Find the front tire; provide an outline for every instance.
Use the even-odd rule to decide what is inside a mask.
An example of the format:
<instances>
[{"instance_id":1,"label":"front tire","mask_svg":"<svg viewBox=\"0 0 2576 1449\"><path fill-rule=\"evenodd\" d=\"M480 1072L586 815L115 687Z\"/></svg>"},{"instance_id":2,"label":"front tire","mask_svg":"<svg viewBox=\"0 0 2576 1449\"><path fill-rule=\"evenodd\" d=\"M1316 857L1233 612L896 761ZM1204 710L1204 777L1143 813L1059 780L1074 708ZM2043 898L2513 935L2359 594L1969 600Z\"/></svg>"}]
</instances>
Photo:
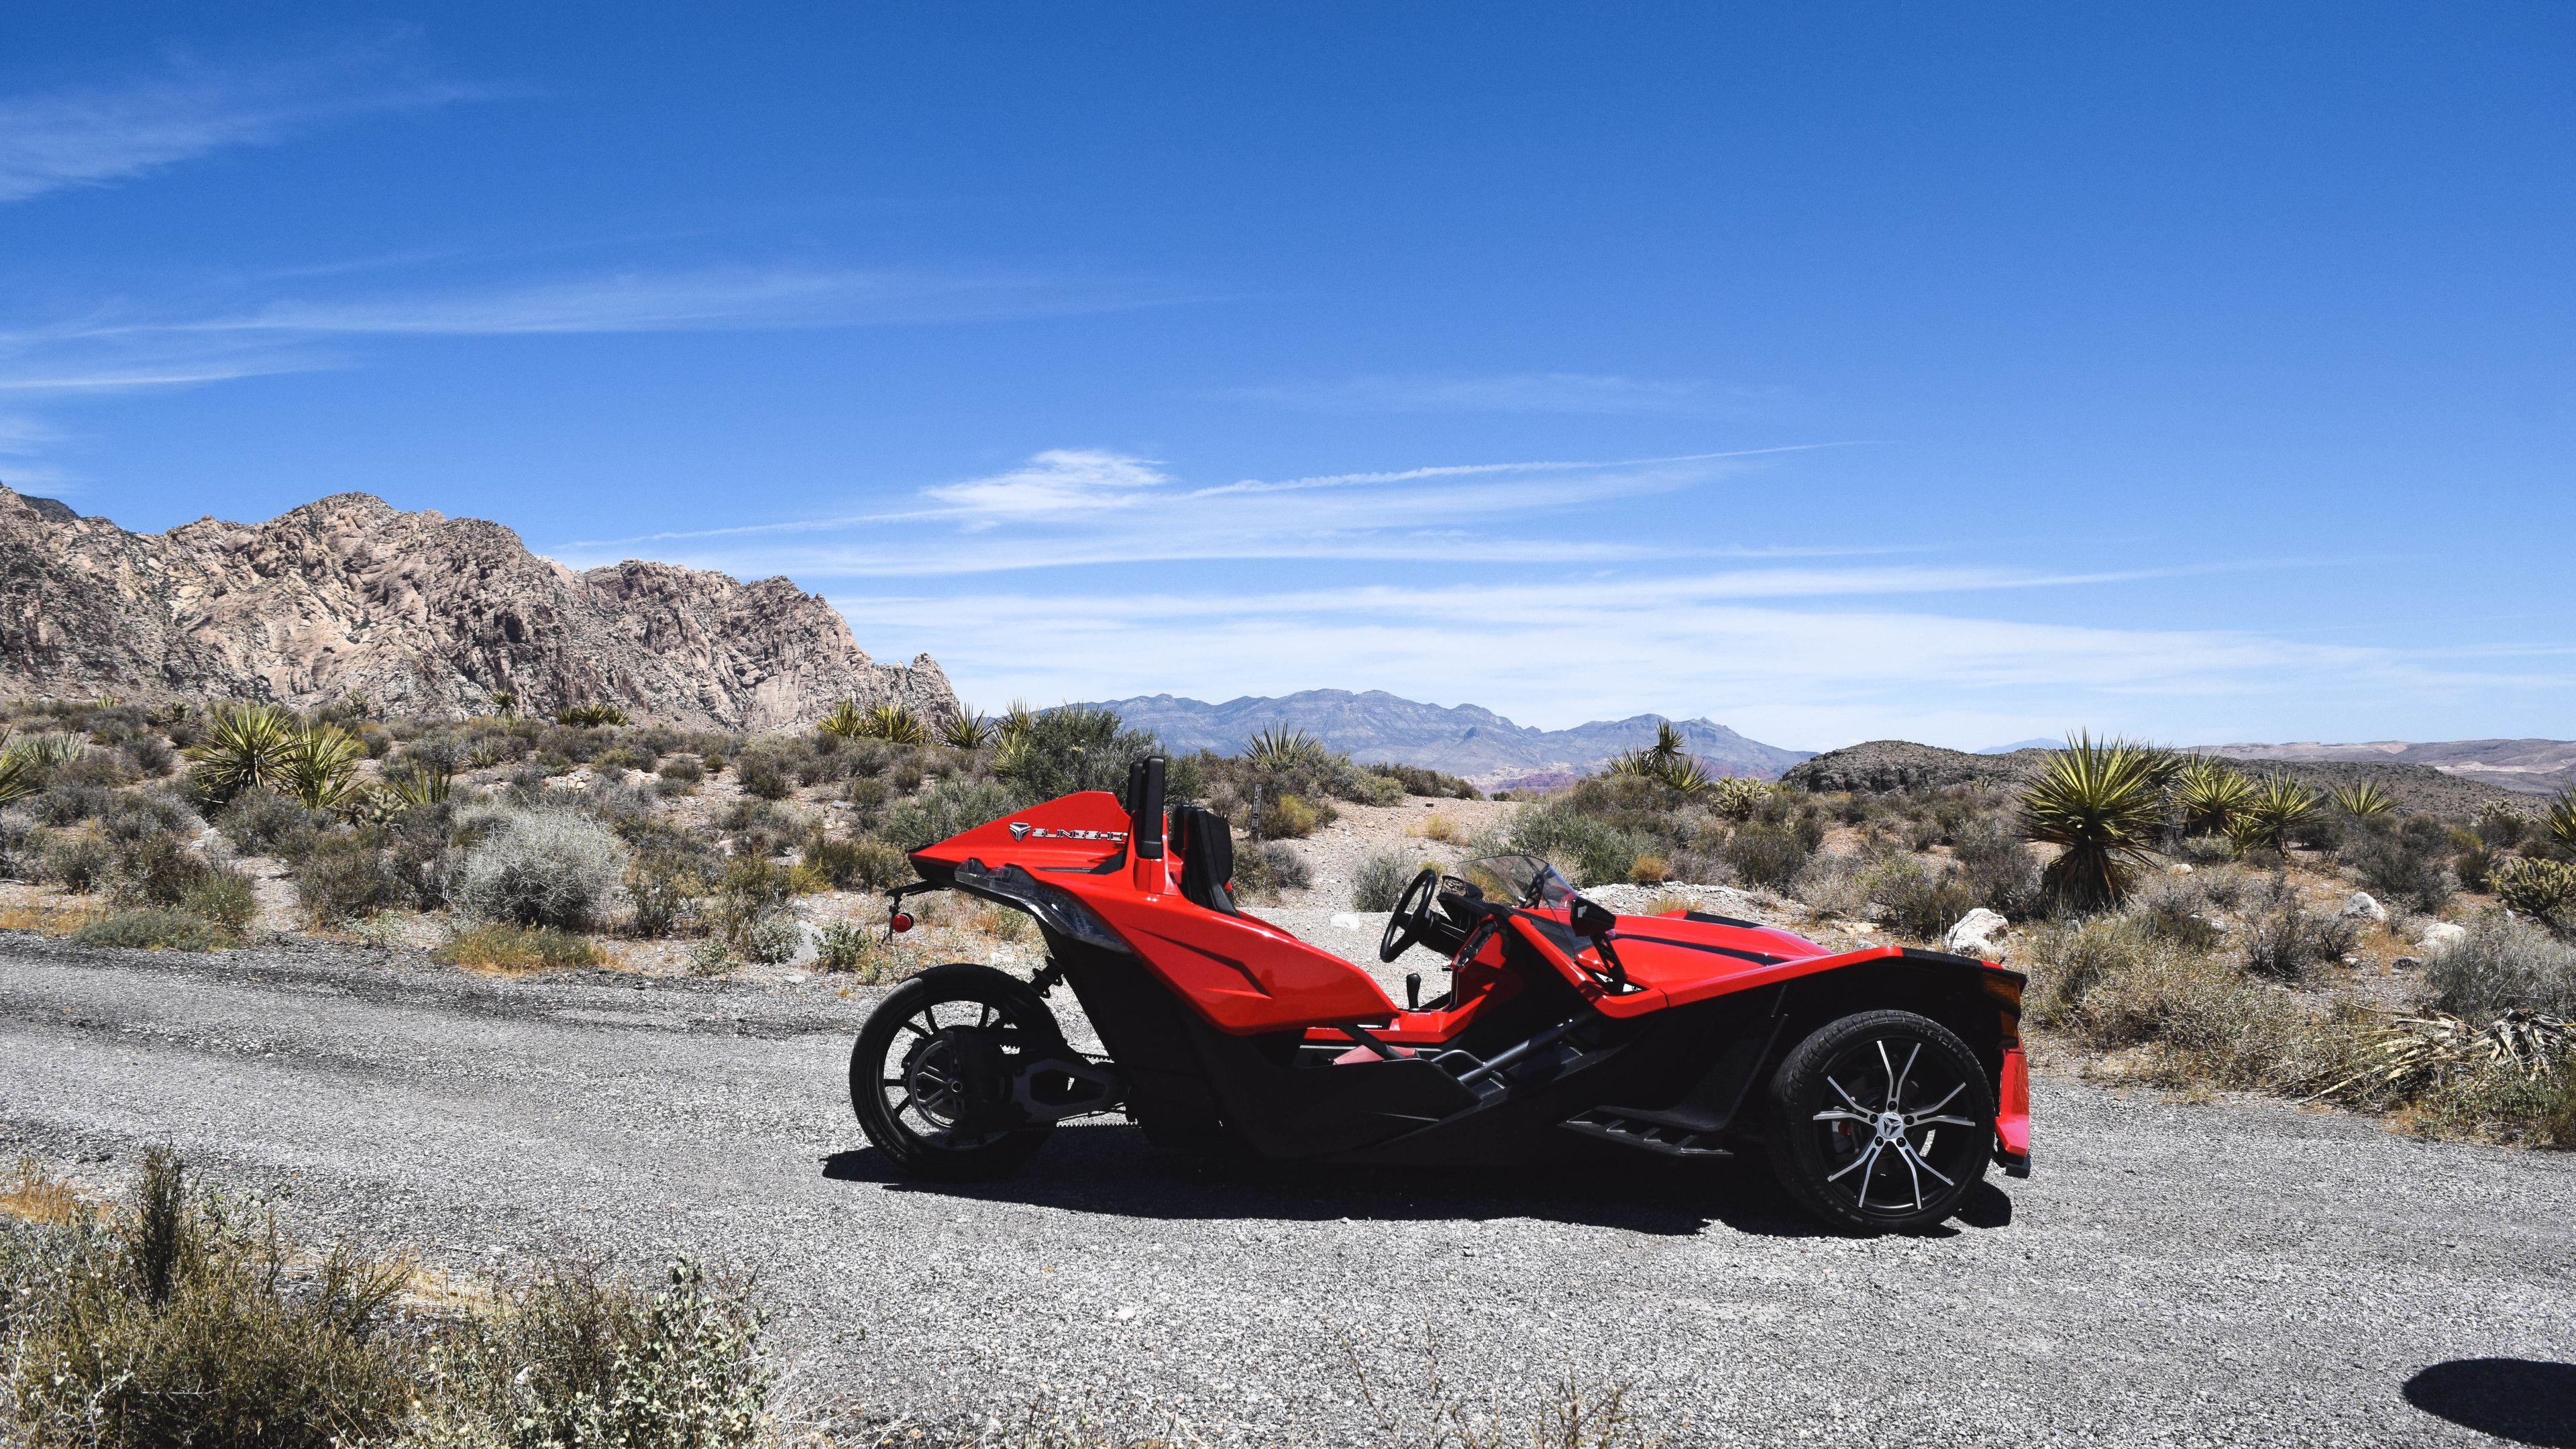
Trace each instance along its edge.
<instances>
[{"instance_id":1,"label":"front tire","mask_svg":"<svg viewBox=\"0 0 2576 1449\"><path fill-rule=\"evenodd\" d=\"M850 1087L853 1109L868 1140L907 1174L938 1180L971 1180L1000 1176L1018 1167L1044 1143L1054 1124L1014 1125L1003 1102L1009 1070L1027 1059L1066 1052L1060 1029L1051 1012L1029 985L990 967L960 962L931 968L901 984L878 1005L860 1031L851 1055Z\"/></svg>"},{"instance_id":2,"label":"front tire","mask_svg":"<svg viewBox=\"0 0 2576 1449\"><path fill-rule=\"evenodd\" d=\"M1775 1174L1791 1197L1821 1219L1849 1232L1918 1230L1947 1218L1982 1181L1994 1132L1994 1103L1984 1067L1956 1034L1927 1017L1897 1009L1843 1016L1820 1027L1794 1047L1773 1077L1770 1090L1769 1154Z\"/></svg>"}]
</instances>

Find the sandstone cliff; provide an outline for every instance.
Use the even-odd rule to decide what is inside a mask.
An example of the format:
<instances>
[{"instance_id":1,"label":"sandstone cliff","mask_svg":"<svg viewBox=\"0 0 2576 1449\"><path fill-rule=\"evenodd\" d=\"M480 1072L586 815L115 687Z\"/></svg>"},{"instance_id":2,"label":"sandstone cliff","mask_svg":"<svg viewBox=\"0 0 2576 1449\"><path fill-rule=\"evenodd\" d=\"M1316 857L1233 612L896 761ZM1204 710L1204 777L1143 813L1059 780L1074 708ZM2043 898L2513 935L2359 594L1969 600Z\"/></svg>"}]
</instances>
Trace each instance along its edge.
<instances>
[{"instance_id":1,"label":"sandstone cliff","mask_svg":"<svg viewBox=\"0 0 2576 1449\"><path fill-rule=\"evenodd\" d=\"M758 730L805 724L842 699L902 702L933 721L959 708L946 676L926 653L906 667L874 663L833 608L781 577L744 584L725 575L636 560L579 573L531 553L511 530L491 522L396 510L370 494L339 493L255 526L204 519L152 536L0 487L0 695L259 698L305 707L361 693L390 715L487 713L505 689L531 714L588 702L614 702L640 718L682 726Z\"/></svg>"}]
</instances>

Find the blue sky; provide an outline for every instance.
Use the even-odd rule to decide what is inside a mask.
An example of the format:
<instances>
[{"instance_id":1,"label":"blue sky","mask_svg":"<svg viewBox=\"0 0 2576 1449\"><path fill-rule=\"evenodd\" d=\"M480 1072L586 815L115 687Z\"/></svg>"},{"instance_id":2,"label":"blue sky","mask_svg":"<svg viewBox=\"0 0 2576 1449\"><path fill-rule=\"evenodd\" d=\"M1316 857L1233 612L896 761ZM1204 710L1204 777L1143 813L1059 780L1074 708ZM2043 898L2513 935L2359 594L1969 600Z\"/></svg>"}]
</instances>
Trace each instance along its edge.
<instances>
[{"instance_id":1,"label":"blue sky","mask_svg":"<svg viewBox=\"0 0 2576 1449\"><path fill-rule=\"evenodd\" d=\"M337 490L498 520L575 566L637 555L795 580L833 599L880 658L932 651L975 702L1375 687L1553 726L1644 711L1717 718L1761 739L1814 749L1888 734L1972 747L2084 726L2183 741L2575 735L2576 11L2564 6L503 6L388 10L282 5L16 9L0 20L0 480L148 530L207 514L257 520Z\"/></svg>"}]
</instances>

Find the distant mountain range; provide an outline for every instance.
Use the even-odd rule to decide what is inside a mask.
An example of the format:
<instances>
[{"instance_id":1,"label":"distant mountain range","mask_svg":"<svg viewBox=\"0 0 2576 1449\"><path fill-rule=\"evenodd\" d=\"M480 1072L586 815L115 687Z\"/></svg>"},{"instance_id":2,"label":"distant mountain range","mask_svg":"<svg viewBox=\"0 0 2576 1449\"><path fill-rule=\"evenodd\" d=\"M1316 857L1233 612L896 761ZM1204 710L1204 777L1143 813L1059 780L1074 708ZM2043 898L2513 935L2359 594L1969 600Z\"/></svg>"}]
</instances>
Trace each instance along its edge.
<instances>
[{"instance_id":1,"label":"distant mountain range","mask_svg":"<svg viewBox=\"0 0 2576 1449\"><path fill-rule=\"evenodd\" d=\"M1642 715L1552 731L1524 726L1476 705L1445 707L1412 701L1381 691L1309 690L1282 697L1244 697L1216 704L1164 694L1100 702L1134 726L1154 731L1171 750L1237 752L1257 730L1279 726L1300 730L1361 761L1405 763L1452 773L1489 788L1538 787L1564 783L1599 766L1621 750L1652 743L1660 716ZM1760 743L1706 719L1674 721L1690 748L1713 772L1772 780L1811 754Z\"/></svg>"},{"instance_id":2,"label":"distant mountain range","mask_svg":"<svg viewBox=\"0 0 2576 1449\"><path fill-rule=\"evenodd\" d=\"M2490 739L2423 743L2392 741L2342 744L2303 742L2273 744L2241 743L2202 747L2209 753L2248 760L2382 762L2419 765L2517 792L2547 794L2576 784L2576 741L2537 739Z\"/></svg>"}]
</instances>

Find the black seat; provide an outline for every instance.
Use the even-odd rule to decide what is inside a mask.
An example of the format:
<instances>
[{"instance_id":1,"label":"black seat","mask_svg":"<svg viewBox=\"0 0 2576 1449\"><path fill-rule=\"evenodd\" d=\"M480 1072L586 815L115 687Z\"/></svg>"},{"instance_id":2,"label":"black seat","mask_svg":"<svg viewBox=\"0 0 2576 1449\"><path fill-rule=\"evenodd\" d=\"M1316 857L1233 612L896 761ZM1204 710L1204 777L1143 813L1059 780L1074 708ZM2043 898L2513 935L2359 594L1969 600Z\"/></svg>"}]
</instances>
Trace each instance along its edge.
<instances>
[{"instance_id":1,"label":"black seat","mask_svg":"<svg viewBox=\"0 0 2576 1449\"><path fill-rule=\"evenodd\" d=\"M1240 915L1228 889L1233 874L1233 856L1229 823L1224 817L1201 806L1184 805L1170 812L1172 844L1181 861L1180 889L1184 897L1211 910L1230 915Z\"/></svg>"}]
</instances>

